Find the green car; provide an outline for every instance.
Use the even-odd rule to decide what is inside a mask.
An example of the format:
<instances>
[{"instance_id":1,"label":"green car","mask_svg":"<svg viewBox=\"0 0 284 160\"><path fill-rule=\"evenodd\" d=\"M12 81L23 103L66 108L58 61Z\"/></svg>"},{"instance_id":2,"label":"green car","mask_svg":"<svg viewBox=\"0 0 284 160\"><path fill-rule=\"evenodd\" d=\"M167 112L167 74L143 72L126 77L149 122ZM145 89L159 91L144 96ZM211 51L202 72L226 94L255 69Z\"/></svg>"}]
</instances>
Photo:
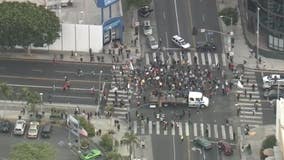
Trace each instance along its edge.
<instances>
[{"instance_id":1,"label":"green car","mask_svg":"<svg viewBox=\"0 0 284 160\"><path fill-rule=\"evenodd\" d=\"M91 149L93 150L90 150L81 154L80 157L81 160L94 160L102 155L100 150L96 149Z\"/></svg>"},{"instance_id":2,"label":"green car","mask_svg":"<svg viewBox=\"0 0 284 160\"><path fill-rule=\"evenodd\" d=\"M212 149L213 146L211 142L208 140L204 138L200 137L196 137L193 141L193 144L198 147L200 147L207 150Z\"/></svg>"}]
</instances>

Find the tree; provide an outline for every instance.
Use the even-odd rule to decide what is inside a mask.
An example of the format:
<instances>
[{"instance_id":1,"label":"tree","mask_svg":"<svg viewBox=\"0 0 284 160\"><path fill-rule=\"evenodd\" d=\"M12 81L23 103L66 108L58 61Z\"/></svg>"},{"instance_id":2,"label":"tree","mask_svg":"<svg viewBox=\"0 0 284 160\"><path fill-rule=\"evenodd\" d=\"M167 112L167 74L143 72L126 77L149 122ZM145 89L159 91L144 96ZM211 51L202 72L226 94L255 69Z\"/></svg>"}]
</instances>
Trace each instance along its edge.
<instances>
[{"instance_id":1,"label":"tree","mask_svg":"<svg viewBox=\"0 0 284 160\"><path fill-rule=\"evenodd\" d=\"M264 150L268 148L274 148L272 147L276 146L277 141L275 135L269 135L271 136L267 136L265 140L262 142L262 146L260 150L260 159L263 160L267 157L263 154L263 152Z\"/></svg>"},{"instance_id":2,"label":"tree","mask_svg":"<svg viewBox=\"0 0 284 160\"><path fill-rule=\"evenodd\" d=\"M0 45L4 48L13 48L16 46L21 46L29 52L30 52L30 45L41 47L39 46L49 45L55 42L55 41L59 36L60 27L60 23L59 19L55 14L55 13L46 9L42 6L37 6L35 4L28 2L21 3L19 2L5 2L5 1L0 4L0 29L1 27L0 34Z\"/></svg>"},{"instance_id":3,"label":"tree","mask_svg":"<svg viewBox=\"0 0 284 160\"><path fill-rule=\"evenodd\" d=\"M219 13L219 16L226 16L223 18L222 19L226 26L227 26L231 25L231 19L229 18L232 18L232 25L235 25L237 24L238 20L238 12L237 8L232 8L230 7L222 9Z\"/></svg>"},{"instance_id":4,"label":"tree","mask_svg":"<svg viewBox=\"0 0 284 160\"><path fill-rule=\"evenodd\" d=\"M106 155L107 160L122 160L122 155L120 154L116 151L110 151L112 152L108 152Z\"/></svg>"},{"instance_id":5,"label":"tree","mask_svg":"<svg viewBox=\"0 0 284 160\"><path fill-rule=\"evenodd\" d=\"M122 142L128 145L130 153L129 154L129 158L131 157L134 145L137 144L135 145L139 144L139 141L137 136L132 132L131 133L127 132L126 132L123 137L122 140Z\"/></svg>"},{"instance_id":6,"label":"tree","mask_svg":"<svg viewBox=\"0 0 284 160\"><path fill-rule=\"evenodd\" d=\"M46 142L22 142L24 143L19 143L15 145L10 153L10 160L55 160L55 151L53 146Z\"/></svg>"},{"instance_id":7,"label":"tree","mask_svg":"<svg viewBox=\"0 0 284 160\"><path fill-rule=\"evenodd\" d=\"M21 99L27 102L27 104L29 107L31 112L35 113L36 109L36 105L41 103L41 99L39 93L35 91L31 91L30 89L26 88L22 88L21 91Z\"/></svg>"},{"instance_id":8,"label":"tree","mask_svg":"<svg viewBox=\"0 0 284 160\"><path fill-rule=\"evenodd\" d=\"M5 98L9 100L12 100L13 98L14 92L12 88L5 83L4 82L0 82L0 89L4 97Z\"/></svg>"},{"instance_id":9,"label":"tree","mask_svg":"<svg viewBox=\"0 0 284 160\"><path fill-rule=\"evenodd\" d=\"M113 139L111 135L109 134L106 134L102 135L101 139L100 144L105 150L109 152L110 151L112 151L113 147Z\"/></svg>"}]
</instances>

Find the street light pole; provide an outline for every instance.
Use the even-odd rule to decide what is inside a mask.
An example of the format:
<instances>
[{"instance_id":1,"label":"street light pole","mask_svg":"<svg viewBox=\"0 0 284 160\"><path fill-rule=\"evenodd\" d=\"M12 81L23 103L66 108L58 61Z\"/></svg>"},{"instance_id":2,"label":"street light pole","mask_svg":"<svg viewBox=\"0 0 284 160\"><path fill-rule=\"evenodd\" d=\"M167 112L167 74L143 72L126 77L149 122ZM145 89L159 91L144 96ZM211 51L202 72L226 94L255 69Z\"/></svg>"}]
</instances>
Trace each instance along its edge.
<instances>
[{"instance_id":1,"label":"street light pole","mask_svg":"<svg viewBox=\"0 0 284 160\"><path fill-rule=\"evenodd\" d=\"M41 102L40 107L40 111L42 114L42 109L43 97L43 93L40 93L40 98Z\"/></svg>"},{"instance_id":2,"label":"street light pole","mask_svg":"<svg viewBox=\"0 0 284 160\"><path fill-rule=\"evenodd\" d=\"M258 6L257 11L257 29L256 34L257 38L256 36L257 40L256 49L256 53L255 57L257 60L259 53L259 13L260 9Z\"/></svg>"}]
</instances>

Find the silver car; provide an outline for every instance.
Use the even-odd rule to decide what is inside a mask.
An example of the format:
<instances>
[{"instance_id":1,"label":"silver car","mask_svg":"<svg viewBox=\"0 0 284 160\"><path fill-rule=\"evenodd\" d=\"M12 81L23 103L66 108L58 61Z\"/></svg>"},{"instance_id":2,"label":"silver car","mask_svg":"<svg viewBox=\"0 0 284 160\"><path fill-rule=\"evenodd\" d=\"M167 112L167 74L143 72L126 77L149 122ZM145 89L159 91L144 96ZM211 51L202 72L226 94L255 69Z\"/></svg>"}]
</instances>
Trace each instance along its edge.
<instances>
[{"instance_id":1,"label":"silver car","mask_svg":"<svg viewBox=\"0 0 284 160\"><path fill-rule=\"evenodd\" d=\"M158 43L154 37L152 36L148 36L147 39L148 43L150 47L150 48L154 50L154 49L158 49L159 48Z\"/></svg>"}]
</instances>

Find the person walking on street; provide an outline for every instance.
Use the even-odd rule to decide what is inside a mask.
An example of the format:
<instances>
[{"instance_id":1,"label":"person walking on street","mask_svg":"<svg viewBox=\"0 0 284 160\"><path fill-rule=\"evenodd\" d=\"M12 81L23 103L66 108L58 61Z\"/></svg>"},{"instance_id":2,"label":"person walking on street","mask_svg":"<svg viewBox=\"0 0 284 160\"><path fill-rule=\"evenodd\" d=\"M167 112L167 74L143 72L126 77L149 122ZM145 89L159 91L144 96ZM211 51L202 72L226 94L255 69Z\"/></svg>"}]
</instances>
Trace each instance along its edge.
<instances>
[{"instance_id":1,"label":"person walking on street","mask_svg":"<svg viewBox=\"0 0 284 160\"><path fill-rule=\"evenodd\" d=\"M246 98L247 95L247 90L245 88L244 92Z\"/></svg>"},{"instance_id":2,"label":"person walking on street","mask_svg":"<svg viewBox=\"0 0 284 160\"><path fill-rule=\"evenodd\" d=\"M254 106L256 112L258 109L258 101L255 101Z\"/></svg>"},{"instance_id":3,"label":"person walking on street","mask_svg":"<svg viewBox=\"0 0 284 160\"><path fill-rule=\"evenodd\" d=\"M252 93L249 93L249 100L253 99L252 98Z\"/></svg>"},{"instance_id":4,"label":"person walking on street","mask_svg":"<svg viewBox=\"0 0 284 160\"><path fill-rule=\"evenodd\" d=\"M237 109L237 116L241 115L240 114L241 108L239 106Z\"/></svg>"},{"instance_id":5,"label":"person walking on street","mask_svg":"<svg viewBox=\"0 0 284 160\"><path fill-rule=\"evenodd\" d=\"M255 89L255 84L252 84L252 90L254 93Z\"/></svg>"},{"instance_id":6,"label":"person walking on street","mask_svg":"<svg viewBox=\"0 0 284 160\"><path fill-rule=\"evenodd\" d=\"M240 97L240 93L237 93L237 101L239 102Z\"/></svg>"}]
</instances>

